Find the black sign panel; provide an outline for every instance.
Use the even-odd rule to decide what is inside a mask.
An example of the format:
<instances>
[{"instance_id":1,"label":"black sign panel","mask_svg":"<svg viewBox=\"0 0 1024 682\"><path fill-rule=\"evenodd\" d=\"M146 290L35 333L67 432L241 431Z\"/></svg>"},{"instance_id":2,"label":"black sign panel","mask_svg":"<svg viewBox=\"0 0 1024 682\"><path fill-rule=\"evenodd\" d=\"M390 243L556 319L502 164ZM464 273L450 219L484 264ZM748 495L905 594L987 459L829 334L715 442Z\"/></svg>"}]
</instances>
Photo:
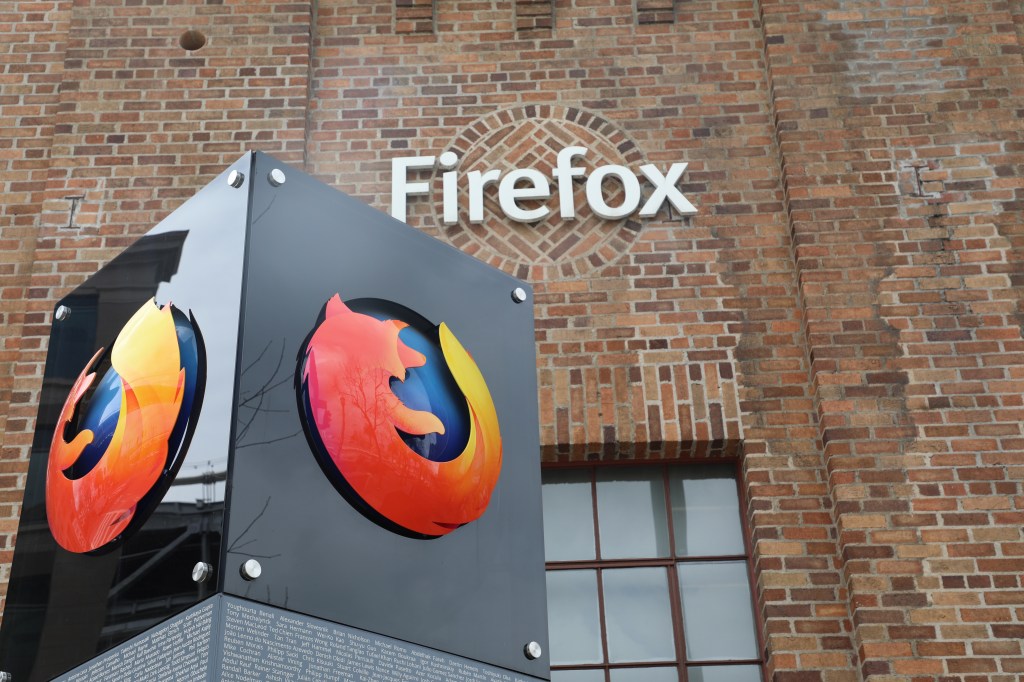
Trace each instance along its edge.
<instances>
[{"instance_id":1,"label":"black sign panel","mask_svg":"<svg viewBox=\"0 0 1024 682\"><path fill-rule=\"evenodd\" d=\"M51 333L27 484L0 638L0 669L12 673L15 680L45 680L142 631L215 592L216 584L191 581L192 566L199 560L217 563L222 551L225 482L232 431L236 358L248 196L224 182L230 169L60 302ZM165 349L177 344L193 400L183 400L176 413L164 414L161 439L168 452L146 453L161 458L157 471L142 471L130 442L152 436L154 386L146 353L166 357ZM60 472L59 449L70 448L85 430L94 436L73 466ZM97 376L76 403L72 389L100 350L90 370ZM101 473L102 464L120 457L121 466ZM246 156L231 168L247 171L251 160ZM54 479L47 491L47 470L52 460ZM112 360L115 344L129 354ZM81 468L92 452L99 461ZM172 383L180 374L176 366L170 370ZM63 410L72 423L60 425Z\"/></svg>"},{"instance_id":2,"label":"black sign panel","mask_svg":"<svg viewBox=\"0 0 1024 682\"><path fill-rule=\"evenodd\" d=\"M537 676L548 676L546 656L531 662L522 649L531 640L547 645L532 299L517 304L511 293L525 285L383 214L265 156L256 156L241 348L238 427L232 473L225 578L225 591ZM303 370L312 333L333 317L326 306L336 296L354 318L337 329L346 341L364 333L370 340L367 364L381 363L374 327L396 318L411 326L399 334L413 347L411 310L432 325L444 323L476 363L493 400L501 441L501 470L482 516L431 540L420 536L438 532L419 525L406 532L372 512L344 493L303 426ZM244 580L237 568L250 557L260 561L263 574L255 581ZM366 427L343 412L324 415L323 422L342 420L350 431ZM383 488L404 482L381 467L374 482ZM271 188L266 178L275 167L284 170L285 184ZM373 376L344 376L343 382L365 385ZM414 485L391 495L402 499L419 493ZM406 445L407 457L420 457Z\"/></svg>"},{"instance_id":3,"label":"black sign panel","mask_svg":"<svg viewBox=\"0 0 1024 682\"><path fill-rule=\"evenodd\" d=\"M523 654L529 641L547 646L532 307L529 287L262 154L245 157L63 301L52 331L24 507L0 639L0 668L20 680L48 680L220 591L537 677L548 677L547 653L534 661ZM211 563L214 578L196 584L190 577L195 562Z\"/></svg>"}]
</instances>

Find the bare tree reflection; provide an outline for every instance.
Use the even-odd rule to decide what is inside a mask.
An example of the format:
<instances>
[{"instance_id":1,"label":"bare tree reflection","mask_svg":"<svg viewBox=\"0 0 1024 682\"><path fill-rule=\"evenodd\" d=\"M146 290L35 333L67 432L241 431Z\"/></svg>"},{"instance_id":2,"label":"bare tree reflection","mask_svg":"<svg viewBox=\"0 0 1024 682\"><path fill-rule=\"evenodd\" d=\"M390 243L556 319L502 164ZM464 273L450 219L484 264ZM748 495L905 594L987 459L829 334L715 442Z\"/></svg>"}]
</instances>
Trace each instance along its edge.
<instances>
[{"instance_id":1,"label":"bare tree reflection","mask_svg":"<svg viewBox=\"0 0 1024 682\"><path fill-rule=\"evenodd\" d=\"M279 436L257 440L245 441L254 425L259 432L263 416L291 412L290 408L272 408L265 405L271 392L292 380L292 372L283 369L286 341L282 339L280 350L272 369L268 372L264 369L265 378L254 391L240 392L238 406L238 427L235 438L235 449L269 444L289 439L301 433L301 428L291 433ZM264 361L275 342L269 341L256 358L242 369L239 385L243 387L253 382L244 380L247 374L256 370Z\"/></svg>"},{"instance_id":2,"label":"bare tree reflection","mask_svg":"<svg viewBox=\"0 0 1024 682\"><path fill-rule=\"evenodd\" d=\"M226 551L229 553L237 553L244 547L254 542L258 542L258 538L252 538L242 543L243 538L250 532L258 521L264 516L268 509L271 500L271 496L268 496L262 509L236 537ZM275 558L281 556L281 553L270 555L253 554L246 552L246 556L253 558Z\"/></svg>"}]
</instances>

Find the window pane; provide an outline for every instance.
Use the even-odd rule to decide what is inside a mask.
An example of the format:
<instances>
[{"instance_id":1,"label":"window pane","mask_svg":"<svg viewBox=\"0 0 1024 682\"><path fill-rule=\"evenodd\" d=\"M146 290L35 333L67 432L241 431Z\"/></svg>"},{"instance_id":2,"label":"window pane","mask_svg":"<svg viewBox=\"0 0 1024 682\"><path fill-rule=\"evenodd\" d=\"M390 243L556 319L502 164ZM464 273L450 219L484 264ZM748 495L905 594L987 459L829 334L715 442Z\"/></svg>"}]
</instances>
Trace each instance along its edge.
<instances>
[{"instance_id":1,"label":"window pane","mask_svg":"<svg viewBox=\"0 0 1024 682\"><path fill-rule=\"evenodd\" d=\"M653 668L635 668L611 669L611 682L678 682L679 678L677 667L655 667Z\"/></svg>"},{"instance_id":2,"label":"window pane","mask_svg":"<svg viewBox=\"0 0 1024 682\"><path fill-rule=\"evenodd\" d=\"M676 659L668 587L668 576L665 568L605 569L602 574L609 659L611 663L651 661L671 661Z\"/></svg>"},{"instance_id":3,"label":"window pane","mask_svg":"<svg viewBox=\"0 0 1024 682\"><path fill-rule=\"evenodd\" d=\"M678 556L703 556L744 554L744 545L734 467L730 465L702 467L682 467L671 470L670 481L675 547Z\"/></svg>"},{"instance_id":4,"label":"window pane","mask_svg":"<svg viewBox=\"0 0 1024 682\"><path fill-rule=\"evenodd\" d=\"M758 657L753 615L746 564L742 562L695 562L678 564L678 569L684 621L684 630L688 660L722 660L753 659Z\"/></svg>"},{"instance_id":5,"label":"window pane","mask_svg":"<svg viewBox=\"0 0 1024 682\"><path fill-rule=\"evenodd\" d=\"M551 670L551 682L605 682L604 671L599 669L591 669L587 670Z\"/></svg>"},{"instance_id":6,"label":"window pane","mask_svg":"<svg viewBox=\"0 0 1024 682\"><path fill-rule=\"evenodd\" d=\"M599 663L603 660L600 630L596 571L550 571L546 574L547 584L549 636L552 664Z\"/></svg>"},{"instance_id":7,"label":"window pane","mask_svg":"<svg viewBox=\"0 0 1024 682\"><path fill-rule=\"evenodd\" d=\"M750 665L741 666L696 666L688 668L688 676L689 682L761 682L760 666Z\"/></svg>"},{"instance_id":8,"label":"window pane","mask_svg":"<svg viewBox=\"0 0 1024 682\"><path fill-rule=\"evenodd\" d=\"M593 519L593 505L591 493L591 470L556 470L544 472L543 501L545 552L547 561L582 560L595 558L595 549Z\"/></svg>"},{"instance_id":9,"label":"window pane","mask_svg":"<svg viewBox=\"0 0 1024 682\"><path fill-rule=\"evenodd\" d=\"M668 556L669 551L664 485L661 468L623 469L612 469L604 468L597 471L597 486L598 520L600 532L601 554L603 559L653 557Z\"/></svg>"}]
</instances>

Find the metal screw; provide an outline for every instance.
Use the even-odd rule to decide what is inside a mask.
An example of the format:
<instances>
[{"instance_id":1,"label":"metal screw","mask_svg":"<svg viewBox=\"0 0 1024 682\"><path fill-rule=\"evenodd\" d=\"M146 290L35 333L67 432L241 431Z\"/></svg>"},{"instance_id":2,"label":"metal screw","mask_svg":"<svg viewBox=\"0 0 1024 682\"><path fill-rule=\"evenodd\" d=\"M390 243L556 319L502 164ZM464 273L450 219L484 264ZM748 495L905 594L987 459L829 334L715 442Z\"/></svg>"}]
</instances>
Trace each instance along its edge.
<instances>
[{"instance_id":1,"label":"metal screw","mask_svg":"<svg viewBox=\"0 0 1024 682\"><path fill-rule=\"evenodd\" d=\"M279 169L275 168L268 173L268 180L271 185L275 187L283 185L286 181L285 173Z\"/></svg>"},{"instance_id":2,"label":"metal screw","mask_svg":"<svg viewBox=\"0 0 1024 682\"><path fill-rule=\"evenodd\" d=\"M195 564L192 571L192 578L195 583L203 583L209 578L212 573L213 568L211 564L200 561Z\"/></svg>"},{"instance_id":3,"label":"metal screw","mask_svg":"<svg viewBox=\"0 0 1024 682\"><path fill-rule=\"evenodd\" d=\"M516 287L511 293L512 300L517 303L525 302L527 297L527 293L525 289L521 287Z\"/></svg>"},{"instance_id":4,"label":"metal screw","mask_svg":"<svg viewBox=\"0 0 1024 682\"><path fill-rule=\"evenodd\" d=\"M540 658L543 652L539 643L535 641L531 641L524 646L524 654L528 659L533 660Z\"/></svg>"},{"instance_id":5,"label":"metal screw","mask_svg":"<svg viewBox=\"0 0 1024 682\"><path fill-rule=\"evenodd\" d=\"M62 321L68 318L71 312L70 308L64 305L59 305L55 312L55 317L58 321ZM2 682L2 678L0 678L0 682Z\"/></svg>"},{"instance_id":6,"label":"metal screw","mask_svg":"<svg viewBox=\"0 0 1024 682\"><path fill-rule=\"evenodd\" d=\"M241 576L246 580L251 581L259 578L262 572L261 564L256 559L249 559L242 564L240 568Z\"/></svg>"},{"instance_id":7,"label":"metal screw","mask_svg":"<svg viewBox=\"0 0 1024 682\"><path fill-rule=\"evenodd\" d=\"M8 672L0 672L0 682L13 682L13 675Z\"/></svg>"},{"instance_id":8,"label":"metal screw","mask_svg":"<svg viewBox=\"0 0 1024 682\"><path fill-rule=\"evenodd\" d=\"M230 187L237 188L241 187L244 182L245 178L244 174L236 170L232 170L229 174L227 180Z\"/></svg>"}]
</instances>

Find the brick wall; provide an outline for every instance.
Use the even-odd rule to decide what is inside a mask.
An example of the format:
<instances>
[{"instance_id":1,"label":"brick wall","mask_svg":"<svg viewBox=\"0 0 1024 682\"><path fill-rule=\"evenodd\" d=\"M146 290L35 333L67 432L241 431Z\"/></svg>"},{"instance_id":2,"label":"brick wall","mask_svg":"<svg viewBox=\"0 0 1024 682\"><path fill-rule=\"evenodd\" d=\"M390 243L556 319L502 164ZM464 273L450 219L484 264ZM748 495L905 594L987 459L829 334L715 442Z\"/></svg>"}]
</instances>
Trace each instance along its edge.
<instances>
[{"instance_id":1,"label":"brick wall","mask_svg":"<svg viewBox=\"0 0 1024 682\"><path fill-rule=\"evenodd\" d=\"M422 173L435 192L410 201L409 223L535 284L543 455L546 461L743 456L765 644L772 678L787 682L960 678L1010 679L1024 671L1024 537L1021 261L1024 256L1021 7L1019 2L861 4L778 0L603 0L505 3L462 0L322 0L318 2L91 2L16 2L1 15L30 28L5 35L0 100L0 321L5 331L0 353L0 528L9 562L53 301L144 232L249 147L269 152L382 209L387 209L392 156L457 152L461 170L534 166L547 173L559 148L584 140L592 151L584 165L689 162L681 187L700 212L610 223L595 219L578 198L579 219L517 226L491 219L478 227L439 224L440 174ZM180 32L195 28L209 41L191 54L177 45Z\"/></svg>"},{"instance_id":2,"label":"brick wall","mask_svg":"<svg viewBox=\"0 0 1024 682\"><path fill-rule=\"evenodd\" d=\"M806 324L814 391L861 673L865 678L910 679L981 676L1011 679L1022 671L1021 511L1021 326L1019 293L1021 212L1021 52L1012 17L1003 5L911 2L885 9L842 3L763 2L768 68Z\"/></svg>"},{"instance_id":3,"label":"brick wall","mask_svg":"<svg viewBox=\"0 0 1024 682\"><path fill-rule=\"evenodd\" d=\"M0 514L3 532L7 535L0 558L9 565L25 470L23 445L33 426L32 390L37 389L38 378L16 381L24 370L18 363L21 352L38 350L38 339L23 338L39 225L39 217L45 192L67 37L70 2L19 2L8 4L0 14L0 56L0 198L0 327L4 331L0 340L0 467L2 486L0 493Z\"/></svg>"},{"instance_id":4,"label":"brick wall","mask_svg":"<svg viewBox=\"0 0 1024 682\"><path fill-rule=\"evenodd\" d=\"M578 221L558 227L551 217L534 226L437 229L440 186L430 196L410 199L409 222L535 284L543 454L548 461L723 455L743 446L762 602L772 669L781 677L819 669L831 679L850 679L855 666L824 467L820 451L801 321L801 307L772 122L759 17L752 4L696 1L679 6L675 24L640 24L633 3L607 1L580 5L556 4L553 30L514 33L513 14L477 3L437 2L437 32L409 37L391 32L384 2L358 8L321 5L315 79L316 102L309 155L312 168L327 182L383 208L388 203L390 157L456 151L463 171L517 165L549 171L556 151L583 138L595 149L591 157L624 164L690 162L682 184L701 212L689 220L664 215L598 238L589 251L574 243L552 259L555 235L571 234L585 244L596 232L581 210ZM498 155L477 154L477 145L505 147ZM613 140L619 154L599 152L603 140ZM516 159L525 143L534 159Z\"/></svg>"}]
</instances>

